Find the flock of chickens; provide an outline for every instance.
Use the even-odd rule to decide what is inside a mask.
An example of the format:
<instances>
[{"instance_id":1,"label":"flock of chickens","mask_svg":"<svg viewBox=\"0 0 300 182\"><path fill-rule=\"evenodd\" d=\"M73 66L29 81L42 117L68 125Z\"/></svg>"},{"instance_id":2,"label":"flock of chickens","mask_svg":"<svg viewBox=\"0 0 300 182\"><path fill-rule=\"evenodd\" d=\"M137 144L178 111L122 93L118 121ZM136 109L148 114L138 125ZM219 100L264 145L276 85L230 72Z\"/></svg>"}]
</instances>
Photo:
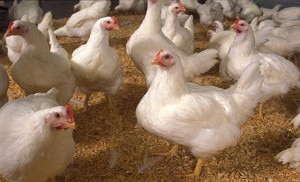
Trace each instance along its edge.
<instances>
[{"instance_id":1,"label":"flock of chickens","mask_svg":"<svg viewBox=\"0 0 300 182\"><path fill-rule=\"evenodd\" d=\"M287 58L296 58L300 52L300 6L281 9L279 4L272 9L260 8L250 0L208 0L203 4L189 0L172 1L164 0L120 0L115 12L132 10L136 13L146 13L143 21L137 30L127 38L126 51L136 66L144 75L148 90L135 109L138 124L148 131L178 144L186 146L197 159L195 170L186 176L192 176L198 182L204 160L227 147L236 145L239 140L242 126L253 113L253 109L260 104L259 116L263 119L263 103L273 97L282 96L295 87L300 87L300 75L299 68ZM122 72L118 54L109 44L109 32L120 28L116 16L108 16L111 4L110 0L87 1L83 0L74 6L74 12L68 19L65 25L55 30L52 27L52 12L43 13L38 1L23 0L19 3L15 1L9 12L11 21L1 42L1 50L6 53L11 63L11 77L24 90L25 97L9 101L7 94L9 79L5 69L0 66L0 133L5 138L0 138L0 153L5 154L0 156L0 175L11 181L45 181L63 173L72 160L75 149L72 132L76 127L73 114L68 104L72 98L76 89L85 94L84 106L88 112L90 94L100 91L106 93L109 109L114 110L113 98L122 83ZM222 79L229 80L233 83L230 88L224 89L212 86L203 86L190 82L198 75L205 73L218 63L220 62L219 72ZM212 25L215 29L208 32L209 40L207 48L200 52L194 52L194 16L186 14L186 11L198 14L200 23L206 26ZM300 170L300 139L296 139L292 146L275 156L278 161ZM68 52L61 46L56 37L80 37L83 43L71 53L70 58ZM226 19L236 19L229 30L225 30L222 23ZM300 114L291 121L296 128L300 125ZM175 156L178 147L174 146L169 153L159 154Z\"/></svg>"}]
</instances>

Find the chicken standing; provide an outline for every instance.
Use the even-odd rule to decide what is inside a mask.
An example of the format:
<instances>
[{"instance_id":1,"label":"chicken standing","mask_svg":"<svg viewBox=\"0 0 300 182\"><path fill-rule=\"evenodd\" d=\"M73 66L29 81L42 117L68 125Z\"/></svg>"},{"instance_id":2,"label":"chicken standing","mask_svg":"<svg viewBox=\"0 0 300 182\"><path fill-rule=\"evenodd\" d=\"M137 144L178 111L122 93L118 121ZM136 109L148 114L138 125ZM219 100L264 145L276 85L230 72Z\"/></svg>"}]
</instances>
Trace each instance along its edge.
<instances>
[{"instance_id":1,"label":"chicken standing","mask_svg":"<svg viewBox=\"0 0 300 182\"><path fill-rule=\"evenodd\" d=\"M168 8L166 12L166 17L165 22L162 28L162 32L178 47L187 54L190 55L194 53L194 30L193 17L191 14L183 26L180 25L180 22L178 18L178 14L183 11L185 11L185 9L181 3L172 3Z\"/></svg>"},{"instance_id":2,"label":"chicken standing","mask_svg":"<svg viewBox=\"0 0 300 182\"><path fill-rule=\"evenodd\" d=\"M74 117L69 106L61 106L57 103L53 94L53 93L39 93L22 98L10 101L3 106L0 110L0 154L0 175L11 181L33 182L34 181L45 181L50 178L54 178L55 176L63 173L66 168L73 160L73 155L75 151L75 144L73 140L71 129L75 129Z\"/></svg>"},{"instance_id":3,"label":"chicken standing","mask_svg":"<svg viewBox=\"0 0 300 182\"><path fill-rule=\"evenodd\" d=\"M1 65L0 66L0 108L8 101L8 97L7 93L9 84L9 81L7 73L5 68Z\"/></svg>"},{"instance_id":4,"label":"chicken standing","mask_svg":"<svg viewBox=\"0 0 300 182\"><path fill-rule=\"evenodd\" d=\"M300 86L300 80L299 82L300 75L299 70L294 64L282 57L275 54L267 53L260 52L256 50L255 45L255 40L253 32L250 26L247 22L243 20L237 19L232 26L236 33L233 44L230 48L225 60L221 62L220 67L220 73L223 78L238 80L241 75L246 67L251 63L258 60L261 64L260 69L265 79L263 83L262 89L265 95L263 100L266 100L274 96L286 94L291 88L296 86ZM262 105L260 105L259 115L262 117Z\"/></svg>"},{"instance_id":5,"label":"chicken standing","mask_svg":"<svg viewBox=\"0 0 300 182\"><path fill-rule=\"evenodd\" d=\"M110 8L111 2L110 0L99 0L92 4L91 6L81 10L71 15L71 16L67 21L65 25L55 30L54 32L56 36L78 37L82 38L83 40L87 40L89 37L92 28L95 22L100 18L107 16L107 12L108 13Z\"/></svg>"},{"instance_id":6,"label":"chicken standing","mask_svg":"<svg viewBox=\"0 0 300 182\"><path fill-rule=\"evenodd\" d=\"M141 100L136 109L136 115L138 123L148 131L179 144L189 147L193 155L199 159L193 175L197 181L201 172L202 160L221 150L237 144L240 134L240 127L247 119L262 96L261 88L263 79L258 68L259 63L253 63L243 74L237 84L226 90L211 86L202 86L192 83L185 82L183 68L179 57L173 52L166 50L159 50L151 64L159 65L151 85L147 92Z\"/></svg>"},{"instance_id":7,"label":"chicken standing","mask_svg":"<svg viewBox=\"0 0 300 182\"><path fill-rule=\"evenodd\" d=\"M55 86L59 91L57 97L57 101L62 105L67 104L72 97L76 86L75 79L71 70L71 66L68 60L61 56L55 53L49 52L49 46L43 34L39 31L35 25L29 22L17 20L10 24L6 32L6 36L16 35L21 36L24 40L19 59L12 65L11 69L11 73L14 80L25 92L26 95L39 92L46 92Z\"/></svg>"},{"instance_id":8,"label":"chicken standing","mask_svg":"<svg viewBox=\"0 0 300 182\"><path fill-rule=\"evenodd\" d=\"M112 106L110 96L116 93L118 89L122 82L122 76L120 63L118 61L118 56L116 52L113 48L109 46L109 31L119 28L117 19L114 17L105 17L98 20L93 27L91 33L90 37L87 42L87 43L74 50L72 54L71 63L73 72L76 78L77 83L77 87L86 95L84 105L87 109L89 98L93 92L97 91L101 91L105 92L108 96L108 100L109 106Z\"/></svg>"},{"instance_id":9,"label":"chicken standing","mask_svg":"<svg viewBox=\"0 0 300 182\"><path fill-rule=\"evenodd\" d=\"M131 36L126 45L127 53L133 60L138 69L144 74L146 80L147 86L150 86L155 73L157 68L152 66L149 61L158 50L162 48L171 50L177 53L181 59L184 69L185 77L189 80L193 78L197 74L203 73L207 71L217 63L216 56L217 58L217 51L213 49L208 49L203 51L199 53L195 53L191 55L187 55L182 51L170 40L164 35L161 29L161 16L162 0L148 0L148 6L147 10L146 15L142 23L139 27Z\"/></svg>"}]
</instances>

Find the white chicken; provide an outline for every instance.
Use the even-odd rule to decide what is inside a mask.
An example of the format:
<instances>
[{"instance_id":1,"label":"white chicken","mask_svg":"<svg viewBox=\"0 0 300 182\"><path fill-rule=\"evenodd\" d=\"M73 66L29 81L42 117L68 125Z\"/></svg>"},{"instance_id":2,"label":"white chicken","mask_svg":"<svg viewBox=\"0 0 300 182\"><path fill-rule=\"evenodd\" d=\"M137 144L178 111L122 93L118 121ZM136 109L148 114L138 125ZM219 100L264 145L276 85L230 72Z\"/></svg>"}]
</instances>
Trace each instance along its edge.
<instances>
[{"instance_id":1,"label":"white chicken","mask_svg":"<svg viewBox=\"0 0 300 182\"><path fill-rule=\"evenodd\" d=\"M200 23L205 26L209 26L210 25L216 20L222 22L224 21L224 15L222 12L223 9L220 3L214 2L205 2L207 3L198 6L197 8L197 12L199 15L200 19Z\"/></svg>"},{"instance_id":2,"label":"white chicken","mask_svg":"<svg viewBox=\"0 0 300 182\"><path fill-rule=\"evenodd\" d=\"M270 9L268 8L260 7L261 12L262 10L262 14L259 18L259 21L262 21L267 19L271 19L274 13L277 12L278 12L282 5L281 4L277 4L277 5Z\"/></svg>"},{"instance_id":3,"label":"white chicken","mask_svg":"<svg viewBox=\"0 0 300 182\"><path fill-rule=\"evenodd\" d=\"M59 90L57 100L61 105L65 105L72 97L76 86L75 79L71 70L71 66L68 60L57 54L53 53L49 51L49 46L43 34L39 31L35 25L30 22L16 20L10 24L7 30L6 35L8 37L12 35L16 35L21 36L24 40L19 59L12 65L11 69L11 73L14 80L25 92L26 95L39 92L46 92L50 89L54 87Z\"/></svg>"},{"instance_id":4,"label":"white chicken","mask_svg":"<svg viewBox=\"0 0 300 182\"><path fill-rule=\"evenodd\" d=\"M7 73L5 68L1 65L0 66L0 108L8 101L8 97L7 93L9 84L9 81Z\"/></svg>"},{"instance_id":5,"label":"white chicken","mask_svg":"<svg viewBox=\"0 0 300 182\"><path fill-rule=\"evenodd\" d=\"M244 0L242 1L237 1L238 6L241 8L240 12L238 12L238 17L247 21L247 22L251 22L253 18L258 17L260 17L262 14L262 12L260 8L251 0Z\"/></svg>"},{"instance_id":6,"label":"white chicken","mask_svg":"<svg viewBox=\"0 0 300 182\"><path fill-rule=\"evenodd\" d=\"M277 162L281 162L284 164L290 163L289 164L289 166L292 168L296 168L297 171L300 172L300 138L298 138L292 143L291 147L282 151L275 156L275 159L279 161ZM295 128L298 128L300 125L300 114L298 114L291 122L293 123Z\"/></svg>"},{"instance_id":7,"label":"white chicken","mask_svg":"<svg viewBox=\"0 0 300 182\"><path fill-rule=\"evenodd\" d=\"M7 48L7 55L9 59L13 64L19 59L24 40L22 37L13 35L8 37L5 36L7 35L4 35L5 39L5 44ZM29 21L28 15L26 14L20 19L24 21Z\"/></svg>"},{"instance_id":8,"label":"white chicken","mask_svg":"<svg viewBox=\"0 0 300 182\"><path fill-rule=\"evenodd\" d=\"M113 48L109 46L109 31L115 29L119 29L118 22L115 17L105 17L98 20L93 27L91 33L90 37L86 43L73 51L71 60L72 70L76 78L77 86L79 90L86 94L84 105L86 109L88 106L88 102L89 98L93 92L98 91L102 91L106 93L108 97L108 102L109 106L113 106L110 97L110 96L116 93L118 89L122 82L122 76L120 63L118 61L118 56L116 52Z\"/></svg>"},{"instance_id":9,"label":"white chicken","mask_svg":"<svg viewBox=\"0 0 300 182\"><path fill-rule=\"evenodd\" d=\"M80 0L79 3L78 3L73 6L73 12L76 12L91 6L95 1L96 3L96 0Z\"/></svg>"},{"instance_id":10,"label":"white chicken","mask_svg":"<svg viewBox=\"0 0 300 182\"><path fill-rule=\"evenodd\" d=\"M111 1L109 0L99 0L92 4L91 6L81 10L71 15L71 16L68 20L65 25L55 30L54 32L56 36L78 37L82 38L83 40L87 40L89 37L92 28L94 24L98 19L106 16L109 11L111 3Z\"/></svg>"},{"instance_id":11,"label":"white chicken","mask_svg":"<svg viewBox=\"0 0 300 182\"><path fill-rule=\"evenodd\" d=\"M234 32L232 29L228 30L224 30L223 24L222 23L218 21L214 21L212 25L215 29L215 33L210 32L213 30L209 30L210 38L207 46L208 48L212 48L218 50L218 57L221 59L219 60L224 60L233 41L235 33Z\"/></svg>"},{"instance_id":12,"label":"white chicken","mask_svg":"<svg viewBox=\"0 0 300 182\"><path fill-rule=\"evenodd\" d=\"M236 17L235 6L234 2L231 0L209 0L211 1L217 2L221 4L223 9L223 11L222 11L224 15L225 16L229 18L231 18L231 19ZM207 3L208 1L208 0L206 1Z\"/></svg>"},{"instance_id":13,"label":"white chicken","mask_svg":"<svg viewBox=\"0 0 300 182\"><path fill-rule=\"evenodd\" d=\"M240 134L240 127L247 119L262 96L261 88L263 79L258 68L259 62L254 63L246 69L237 84L226 90L211 86L202 86L192 83L185 82L183 68L180 59L175 53L167 50L159 50L152 62L152 66L159 65L151 86L141 100L136 109L136 115L138 123L149 132L190 148L191 152L198 160L196 167L193 174L197 182L199 177L203 160L223 149L237 144Z\"/></svg>"},{"instance_id":14,"label":"white chicken","mask_svg":"<svg viewBox=\"0 0 300 182\"><path fill-rule=\"evenodd\" d=\"M43 15L43 11L39 5L39 0L21 0L18 4L16 1L18 0L15 0L14 5L9 9L10 13L9 13L11 17L10 16L11 21L15 20L19 20L24 16L22 15L28 14L29 20L27 21L29 21L37 25L37 24L41 22Z\"/></svg>"},{"instance_id":15,"label":"white chicken","mask_svg":"<svg viewBox=\"0 0 300 182\"><path fill-rule=\"evenodd\" d=\"M146 15L142 23L139 27L130 37L126 45L127 53L133 60L138 69L144 74L146 81L148 87L151 83L157 68L152 66L149 61L158 50L162 48L171 50L177 53L181 59L184 69L185 77L189 80L193 78L196 74L200 74L205 72L217 63L216 56L217 58L217 51L213 49L208 49L203 51L199 53L195 53L191 55L187 55L182 51L170 40L164 35L161 29L161 14L162 0L148 0L148 6L147 10Z\"/></svg>"},{"instance_id":16,"label":"white chicken","mask_svg":"<svg viewBox=\"0 0 300 182\"><path fill-rule=\"evenodd\" d=\"M260 52L255 49L255 41L253 32L250 26L247 22L243 20L237 19L232 26L236 33L233 44L230 48L225 60L221 62L220 67L220 73L223 78L238 80L241 75L246 67L251 63L258 60L261 64L260 69L265 79L263 83L262 89L264 93L264 100L266 100L273 96L286 94L292 87L296 86L300 86L299 77L300 79L300 74L298 68L294 64L282 57L275 54L266 53ZM259 114L262 118L262 105L260 105L260 110Z\"/></svg>"},{"instance_id":17,"label":"white chicken","mask_svg":"<svg viewBox=\"0 0 300 182\"><path fill-rule=\"evenodd\" d=\"M181 25L183 26L189 17L190 15L187 14L183 11L182 11L178 14L177 14L180 24ZM166 12L168 8L171 4L169 5L164 5L162 6L161 15L161 25L163 26L165 24Z\"/></svg>"},{"instance_id":18,"label":"white chicken","mask_svg":"<svg viewBox=\"0 0 300 182\"><path fill-rule=\"evenodd\" d=\"M134 8L137 4L139 0L119 0L119 4L115 7L115 12L120 12L118 11L125 12L135 9Z\"/></svg>"},{"instance_id":19,"label":"white chicken","mask_svg":"<svg viewBox=\"0 0 300 182\"><path fill-rule=\"evenodd\" d=\"M279 11L274 13L272 16L273 20L277 22L278 23L283 23L290 20L295 20L300 19L300 7L286 7L288 8L284 8Z\"/></svg>"},{"instance_id":20,"label":"white chicken","mask_svg":"<svg viewBox=\"0 0 300 182\"><path fill-rule=\"evenodd\" d=\"M187 54L190 55L194 53L194 30L193 17L191 14L185 23L183 27L181 26L178 18L178 14L183 11L185 11L185 9L182 5L181 3L172 3L168 8L166 12L166 17L165 22L162 28L162 32L178 47Z\"/></svg>"},{"instance_id":21,"label":"white chicken","mask_svg":"<svg viewBox=\"0 0 300 182\"><path fill-rule=\"evenodd\" d=\"M73 160L73 155L75 151L75 144L72 135L72 129L75 129L75 124L73 115L69 106L59 106L55 99L53 93L39 93L10 101L0 108L0 154L0 175L10 181L20 181L24 182L45 181L48 179L52 179L57 175L62 174L66 168Z\"/></svg>"},{"instance_id":22,"label":"white chicken","mask_svg":"<svg viewBox=\"0 0 300 182\"><path fill-rule=\"evenodd\" d=\"M195 12L193 13L197 12L197 7L201 4L197 1L199 0L180 0L180 2L187 10L187 11L191 12Z\"/></svg>"}]
</instances>

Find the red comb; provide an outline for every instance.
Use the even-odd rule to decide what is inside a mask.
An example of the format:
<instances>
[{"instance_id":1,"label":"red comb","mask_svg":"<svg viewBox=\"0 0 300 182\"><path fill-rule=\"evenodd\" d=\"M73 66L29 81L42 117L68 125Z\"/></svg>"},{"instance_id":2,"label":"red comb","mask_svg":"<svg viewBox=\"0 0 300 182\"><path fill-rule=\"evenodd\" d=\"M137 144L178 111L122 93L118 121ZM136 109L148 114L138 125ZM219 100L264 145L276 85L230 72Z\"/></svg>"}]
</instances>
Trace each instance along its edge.
<instances>
[{"instance_id":1,"label":"red comb","mask_svg":"<svg viewBox=\"0 0 300 182\"><path fill-rule=\"evenodd\" d=\"M114 16L112 16L113 21L114 19L115 24L119 25L118 24L118 21L116 17Z\"/></svg>"},{"instance_id":2,"label":"red comb","mask_svg":"<svg viewBox=\"0 0 300 182\"><path fill-rule=\"evenodd\" d=\"M65 105L65 107L67 114L71 120L72 119L74 118L73 115L73 114L69 105Z\"/></svg>"},{"instance_id":3,"label":"red comb","mask_svg":"<svg viewBox=\"0 0 300 182\"><path fill-rule=\"evenodd\" d=\"M240 20L240 18L237 18L234 23L234 24L238 24L238 23Z\"/></svg>"},{"instance_id":4,"label":"red comb","mask_svg":"<svg viewBox=\"0 0 300 182\"><path fill-rule=\"evenodd\" d=\"M8 27L7 30L7 31L11 30L12 25L13 27L14 22L11 22Z\"/></svg>"}]
</instances>

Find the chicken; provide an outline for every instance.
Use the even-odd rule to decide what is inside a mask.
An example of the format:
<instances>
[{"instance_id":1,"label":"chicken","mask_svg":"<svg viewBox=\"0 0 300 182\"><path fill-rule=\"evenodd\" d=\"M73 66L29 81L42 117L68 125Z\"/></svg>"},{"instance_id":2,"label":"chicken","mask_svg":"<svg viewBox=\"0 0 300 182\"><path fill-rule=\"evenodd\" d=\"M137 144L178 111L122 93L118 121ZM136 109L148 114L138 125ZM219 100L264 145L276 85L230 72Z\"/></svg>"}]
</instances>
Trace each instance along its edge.
<instances>
[{"instance_id":1,"label":"chicken","mask_svg":"<svg viewBox=\"0 0 300 182\"><path fill-rule=\"evenodd\" d=\"M150 86L151 83L157 68L152 66L149 61L156 52L161 48L168 49L173 51L177 53L181 59L184 69L185 77L189 80L193 78L196 74L200 74L205 72L217 63L216 57L217 55L217 51L213 49L208 49L203 51L199 53L195 53L191 55L187 55L182 51L171 41L164 35L161 29L161 14L162 0L148 0L148 6L147 10L146 15L142 23L139 27L131 36L126 45L126 49L127 53L133 60L138 69L144 74L146 81L147 86Z\"/></svg>"},{"instance_id":2,"label":"chicken","mask_svg":"<svg viewBox=\"0 0 300 182\"><path fill-rule=\"evenodd\" d=\"M166 12L166 16L165 23L162 28L162 32L178 47L187 54L190 55L194 53L194 32L193 17L191 14L188 19L184 25L184 27L181 26L178 18L178 14L183 11L185 11L185 9L182 5L181 3L172 3L168 8Z\"/></svg>"},{"instance_id":3,"label":"chicken","mask_svg":"<svg viewBox=\"0 0 300 182\"><path fill-rule=\"evenodd\" d=\"M27 21L29 21L37 25L37 24L41 22L43 14L43 11L39 5L39 0L22 0L18 3L17 4L17 0L15 0L14 5L9 9L11 17L10 16L11 21L15 20L19 20L24 16L22 15L28 14L29 20Z\"/></svg>"},{"instance_id":4,"label":"chicken","mask_svg":"<svg viewBox=\"0 0 300 182\"><path fill-rule=\"evenodd\" d=\"M280 4L277 5L272 8L272 9L261 7L260 8L262 12L262 16L259 17L259 21L262 21L267 19L271 19L274 13L277 12L278 12L282 5Z\"/></svg>"},{"instance_id":5,"label":"chicken","mask_svg":"<svg viewBox=\"0 0 300 182\"><path fill-rule=\"evenodd\" d=\"M52 15L51 11L48 11L43 17L42 21L37 25L37 27L43 34L47 39L49 35L48 33L48 29L52 27L53 23Z\"/></svg>"},{"instance_id":6,"label":"chicken","mask_svg":"<svg viewBox=\"0 0 300 182\"><path fill-rule=\"evenodd\" d=\"M296 86L300 86L299 80L300 76L299 70L294 64L282 57L275 54L267 53L260 52L255 49L255 41L253 32L250 26L247 22L243 20L237 19L232 26L236 33L233 44L230 48L225 60L221 62L220 67L220 73L223 78L238 80L244 70L251 62L258 61L261 63L260 69L265 79L263 83L262 89L264 93L264 101L274 96L286 94L291 88ZM260 105L260 111L259 113L262 118L262 105Z\"/></svg>"},{"instance_id":7,"label":"chicken","mask_svg":"<svg viewBox=\"0 0 300 182\"><path fill-rule=\"evenodd\" d=\"M12 65L11 70L12 77L17 84L24 90L26 95L39 92L46 92L50 89L54 87L59 90L57 100L59 104L63 105L67 104L72 97L76 86L75 79L73 75L71 70L71 66L68 60L57 54L53 53L49 51L49 46L43 34L39 31L35 25L30 22L16 20L10 24L7 30L6 35L8 37L12 35L16 35L21 36L24 40L19 59Z\"/></svg>"},{"instance_id":8,"label":"chicken","mask_svg":"<svg viewBox=\"0 0 300 182\"><path fill-rule=\"evenodd\" d=\"M263 79L258 68L259 63L255 62L244 71L239 81L233 86L226 90L211 86L202 86L192 83L186 82L184 78L183 67L179 57L173 52L166 50L159 50L151 63L159 66L150 87L139 103L136 109L136 116L139 124L148 131L171 141L188 147L193 155L198 159L197 165L193 174L197 182L201 171L202 159L205 159L225 148L236 145L239 139L240 133L240 127L247 119L262 96L261 88Z\"/></svg>"},{"instance_id":9,"label":"chicken","mask_svg":"<svg viewBox=\"0 0 300 182\"><path fill-rule=\"evenodd\" d=\"M186 15L185 11L181 11L181 12L177 14L181 27L182 26L186 23L187 19L191 16L187 14ZM161 25L163 26L165 23L166 16L166 12L168 8L171 4L169 5L164 5L162 6L161 15Z\"/></svg>"},{"instance_id":10,"label":"chicken","mask_svg":"<svg viewBox=\"0 0 300 182\"><path fill-rule=\"evenodd\" d=\"M137 4L139 0L119 0L119 4L115 7L115 12L119 12L120 11L125 12L131 10L135 9L134 8Z\"/></svg>"},{"instance_id":11,"label":"chicken","mask_svg":"<svg viewBox=\"0 0 300 182\"><path fill-rule=\"evenodd\" d=\"M0 154L0 175L10 181L20 181L24 182L45 181L48 179L52 179L57 175L62 174L66 168L73 160L73 155L75 151L75 144L72 135L72 129L75 129L75 124L73 115L69 106L59 106L52 91L48 93L38 93L22 98L10 101L3 106L0 110Z\"/></svg>"},{"instance_id":12,"label":"chicken","mask_svg":"<svg viewBox=\"0 0 300 182\"><path fill-rule=\"evenodd\" d=\"M82 38L83 40L87 40L89 37L92 28L94 24L98 19L106 16L109 11L111 3L111 1L109 0L99 0L94 3L89 7L75 13L71 15L71 16L68 20L65 25L55 30L54 32L56 36L78 37Z\"/></svg>"},{"instance_id":13,"label":"chicken","mask_svg":"<svg viewBox=\"0 0 300 182\"><path fill-rule=\"evenodd\" d=\"M113 48L109 46L109 31L115 29L119 29L118 22L115 17L105 17L98 20L93 27L91 33L90 37L87 42L87 43L74 50L71 60L72 69L77 81L77 87L86 95L84 105L86 109L88 106L88 102L89 98L93 92L97 91L101 91L105 92L108 96L108 102L109 106L112 106L110 96L116 93L122 82L122 76L120 63L118 61L118 56L116 52Z\"/></svg>"},{"instance_id":14,"label":"chicken","mask_svg":"<svg viewBox=\"0 0 300 182\"><path fill-rule=\"evenodd\" d=\"M298 138L292 143L291 147L282 151L275 156L275 159L279 161L277 162L281 162L284 164L285 164L289 163L289 166L292 168L296 168L297 171L300 172L300 138ZM293 123L295 128L298 128L300 124L300 114L299 114L292 120L292 124Z\"/></svg>"},{"instance_id":15,"label":"chicken","mask_svg":"<svg viewBox=\"0 0 300 182\"><path fill-rule=\"evenodd\" d=\"M200 23L205 26L209 26L210 25L216 20L222 22L224 21L224 16L222 12L223 9L222 8L221 4L216 2L207 2L207 3L200 5L197 7L197 11L199 15L200 19Z\"/></svg>"},{"instance_id":16,"label":"chicken","mask_svg":"<svg viewBox=\"0 0 300 182\"><path fill-rule=\"evenodd\" d=\"M89 7L95 2L97 1L95 0L80 0L79 3L75 4L73 7L73 12L76 12Z\"/></svg>"},{"instance_id":17,"label":"chicken","mask_svg":"<svg viewBox=\"0 0 300 182\"><path fill-rule=\"evenodd\" d=\"M276 12L272 15L272 19L278 23L283 23L290 20L295 20L300 19L300 7L286 7L288 8L284 8L277 12Z\"/></svg>"},{"instance_id":18,"label":"chicken","mask_svg":"<svg viewBox=\"0 0 300 182\"><path fill-rule=\"evenodd\" d=\"M229 18L231 18L231 19L236 17L235 6L234 2L231 0L209 0L211 1L217 2L221 4L222 6L223 11L222 9L222 11L224 15L225 16ZM207 3L208 1L208 0L206 1Z\"/></svg>"},{"instance_id":19,"label":"chicken","mask_svg":"<svg viewBox=\"0 0 300 182\"><path fill-rule=\"evenodd\" d=\"M5 43L7 48L7 55L10 61L14 64L19 58L20 57L21 51L23 44L24 41L22 37L18 36L14 36L14 35L8 37L5 35L4 34L5 39ZM28 14L26 14L20 19L24 21L29 21Z\"/></svg>"},{"instance_id":20,"label":"chicken","mask_svg":"<svg viewBox=\"0 0 300 182\"><path fill-rule=\"evenodd\" d=\"M260 8L251 0L245 0L241 1L237 1L239 6L241 9L240 13L239 11L238 13L238 17L247 21L247 22L251 22L253 18L258 17L260 17L262 14L262 12Z\"/></svg>"},{"instance_id":21,"label":"chicken","mask_svg":"<svg viewBox=\"0 0 300 182\"><path fill-rule=\"evenodd\" d=\"M218 50L218 57L221 59L219 60L224 60L227 54L229 49L232 44L233 40L235 34L233 30L224 30L223 25L222 23L218 21L214 21L212 25L215 29L215 33L214 34L210 33L211 34L211 38L209 39L207 47L210 48L212 48Z\"/></svg>"},{"instance_id":22,"label":"chicken","mask_svg":"<svg viewBox=\"0 0 300 182\"><path fill-rule=\"evenodd\" d=\"M7 93L9 84L9 81L7 73L5 68L1 65L0 66L0 108L8 101L8 97Z\"/></svg>"},{"instance_id":23,"label":"chicken","mask_svg":"<svg viewBox=\"0 0 300 182\"><path fill-rule=\"evenodd\" d=\"M180 2L187 10L187 11L191 12L195 12L193 13L197 12L197 7L201 4L197 1L199 0L180 0Z\"/></svg>"}]
</instances>

